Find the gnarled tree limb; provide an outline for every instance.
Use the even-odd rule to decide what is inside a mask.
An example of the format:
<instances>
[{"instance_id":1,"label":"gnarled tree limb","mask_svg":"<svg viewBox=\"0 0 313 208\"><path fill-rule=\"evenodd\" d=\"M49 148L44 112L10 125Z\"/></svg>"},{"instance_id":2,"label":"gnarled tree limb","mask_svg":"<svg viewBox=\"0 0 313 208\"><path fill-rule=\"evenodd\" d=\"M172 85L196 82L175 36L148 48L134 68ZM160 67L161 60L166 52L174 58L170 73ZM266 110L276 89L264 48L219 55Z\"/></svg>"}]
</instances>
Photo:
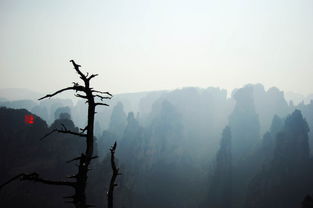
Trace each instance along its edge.
<instances>
[{"instance_id":1,"label":"gnarled tree limb","mask_svg":"<svg viewBox=\"0 0 313 208\"><path fill-rule=\"evenodd\" d=\"M72 61L72 63L74 67L74 68L78 74L79 74L81 79L86 83L87 79L85 75L80 71L79 67L81 67L81 65L76 64L74 60L70 60L71 63Z\"/></svg>"},{"instance_id":2,"label":"gnarled tree limb","mask_svg":"<svg viewBox=\"0 0 313 208\"><path fill-rule=\"evenodd\" d=\"M102 94L106 94L112 97L114 96L111 94L112 93L100 91L96 90L90 90L93 92Z\"/></svg>"},{"instance_id":3,"label":"gnarled tree limb","mask_svg":"<svg viewBox=\"0 0 313 208\"><path fill-rule=\"evenodd\" d=\"M68 87L57 91L51 94L47 94L47 95L38 99L38 100L42 100L46 98L50 98L62 92L70 90L80 91L85 92L85 88L82 86L75 86L75 85L72 87Z\"/></svg>"},{"instance_id":4,"label":"gnarled tree limb","mask_svg":"<svg viewBox=\"0 0 313 208\"><path fill-rule=\"evenodd\" d=\"M80 128L81 132L82 133L83 133L87 130L88 126L88 125L84 128Z\"/></svg>"},{"instance_id":5,"label":"gnarled tree limb","mask_svg":"<svg viewBox=\"0 0 313 208\"><path fill-rule=\"evenodd\" d=\"M18 179L22 181L25 180L31 181L38 182L45 184L53 185L68 186L75 186L75 182L61 181L45 180L47 179L40 178L39 174L35 172L29 174L23 173L19 174L15 176L6 182L0 185L0 189L1 189L10 183Z\"/></svg>"},{"instance_id":6,"label":"gnarled tree limb","mask_svg":"<svg viewBox=\"0 0 313 208\"><path fill-rule=\"evenodd\" d=\"M86 145L85 152L80 155L82 156L75 158L68 162L79 160L78 170L77 173L69 177L75 179L75 182L59 181L55 181L47 180L40 178L36 172L29 174L22 173L12 178L8 181L0 186L0 188L18 179L44 183L44 184L57 185L62 185L71 186L75 189L75 194L69 198L74 199L69 203L73 203L76 208L83 208L92 207L86 201L86 190L88 175L89 167L91 160L97 158L93 156L94 142L94 131L95 107L98 105L108 106L108 104L102 103L95 103L95 97L98 97L101 99L109 99L108 96L113 97L109 92L105 92L94 90L90 86L90 80L98 75L97 74L93 74L89 76L90 74L84 75L80 69L81 66L77 64L74 60L71 60L72 63L81 80L84 82L84 87L76 82L73 82L73 86L62 89L55 92L51 94L48 94L38 100L42 100L46 98L50 98L56 95L65 91L74 90L76 93L76 96L85 99L88 104L88 117L87 126L79 132L75 132L68 130L62 123L63 129L55 129L45 135L42 139L56 132L59 133L71 134L76 136L85 137L86 141ZM78 93L77 92L83 92L83 95ZM102 94L109 95L107 96L102 96ZM115 151L116 146L112 147ZM96 93L100 94L96 96Z\"/></svg>"},{"instance_id":7,"label":"gnarled tree limb","mask_svg":"<svg viewBox=\"0 0 313 208\"><path fill-rule=\"evenodd\" d=\"M95 103L95 106L101 105L106 106L110 106L108 104L104 103Z\"/></svg>"},{"instance_id":8,"label":"gnarled tree limb","mask_svg":"<svg viewBox=\"0 0 313 208\"><path fill-rule=\"evenodd\" d=\"M108 96L94 95L94 97L97 97L101 99L101 101L105 99L111 99L113 97Z\"/></svg>"},{"instance_id":9,"label":"gnarled tree limb","mask_svg":"<svg viewBox=\"0 0 313 208\"><path fill-rule=\"evenodd\" d=\"M77 93L77 94L74 95L74 96L85 99L88 99L88 97Z\"/></svg>"},{"instance_id":10,"label":"gnarled tree limb","mask_svg":"<svg viewBox=\"0 0 313 208\"><path fill-rule=\"evenodd\" d=\"M87 134L74 132L67 129L64 124L60 124L63 126L63 130L58 129L54 129L42 137L40 140L42 140L54 133L56 132L58 133L69 134L78 136L83 137L87 137Z\"/></svg>"},{"instance_id":11,"label":"gnarled tree limb","mask_svg":"<svg viewBox=\"0 0 313 208\"><path fill-rule=\"evenodd\" d=\"M121 173L119 173L119 168L116 167L115 160L115 152L117 145L116 141L113 146L110 148L111 156L111 167L113 172L110 183L109 190L107 193L108 207L109 208L113 208L113 200L114 188L118 185L115 182L118 175L121 175Z\"/></svg>"},{"instance_id":12,"label":"gnarled tree limb","mask_svg":"<svg viewBox=\"0 0 313 208\"><path fill-rule=\"evenodd\" d=\"M86 79L90 80L95 77L99 75L97 74L91 74L93 75L89 75L91 76Z\"/></svg>"}]
</instances>

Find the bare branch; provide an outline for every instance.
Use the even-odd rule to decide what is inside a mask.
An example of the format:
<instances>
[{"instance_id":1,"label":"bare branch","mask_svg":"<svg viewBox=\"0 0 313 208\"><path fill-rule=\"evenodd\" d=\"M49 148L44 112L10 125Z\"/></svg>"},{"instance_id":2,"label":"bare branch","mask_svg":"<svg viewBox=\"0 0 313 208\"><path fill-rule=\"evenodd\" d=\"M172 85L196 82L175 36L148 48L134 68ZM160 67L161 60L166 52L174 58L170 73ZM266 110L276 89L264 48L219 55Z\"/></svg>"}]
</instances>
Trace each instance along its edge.
<instances>
[{"instance_id":1,"label":"bare branch","mask_svg":"<svg viewBox=\"0 0 313 208\"><path fill-rule=\"evenodd\" d=\"M26 175L25 174L21 180L29 180L31 181L40 182L45 184L54 185L71 186L75 186L75 183L74 182L62 181L56 181L48 180L40 178L38 174L36 173L31 173L33 174Z\"/></svg>"},{"instance_id":2,"label":"bare branch","mask_svg":"<svg viewBox=\"0 0 313 208\"><path fill-rule=\"evenodd\" d=\"M83 133L87 130L88 126L88 125L84 128L80 128L81 132L82 133Z\"/></svg>"},{"instance_id":3,"label":"bare branch","mask_svg":"<svg viewBox=\"0 0 313 208\"><path fill-rule=\"evenodd\" d=\"M81 65L76 64L74 60L70 60L70 63L71 61L73 65L75 70L76 70L76 72L80 75L81 79L85 80L83 81L86 82L87 80L87 79L85 75L80 71L79 67L81 67Z\"/></svg>"},{"instance_id":4,"label":"bare branch","mask_svg":"<svg viewBox=\"0 0 313 208\"><path fill-rule=\"evenodd\" d=\"M56 132L59 133L70 134L82 137L87 137L87 134L79 133L68 130L64 125L65 124L61 124L63 128L63 130L58 129L54 129L42 137L40 140L42 140L54 133Z\"/></svg>"},{"instance_id":5,"label":"bare branch","mask_svg":"<svg viewBox=\"0 0 313 208\"><path fill-rule=\"evenodd\" d=\"M85 88L83 86L76 82L72 82L75 88L76 87L82 87Z\"/></svg>"},{"instance_id":6,"label":"bare branch","mask_svg":"<svg viewBox=\"0 0 313 208\"><path fill-rule=\"evenodd\" d=\"M88 99L87 96L82 95L77 93L77 94L74 95L74 96L85 99Z\"/></svg>"},{"instance_id":7,"label":"bare branch","mask_svg":"<svg viewBox=\"0 0 313 208\"><path fill-rule=\"evenodd\" d=\"M88 80L90 80L95 77L99 75L97 74L92 74L92 76L91 74L89 78L88 76Z\"/></svg>"},{"instance_id":8,"label":"bare branch","mask_svg":"<svg viewBox=\"0 0 313 208\"><path fill-rule=\"evenodd\" d=\"M111 156L111 167L113 171L113 172L117 170L115 163L115 159L114 155L115 157L115 152L117 145L116 141L113 146L110 148Z\"/></svg>"},{"instance_id":9,"label":"bare branch","mask_svg":"<svg viewBox=\"0 0 313 208\"><path fill-rule=\"evenodd\" d=\"M96 90L92 90L92 92L103 94L106 94L112 97L114 96L111 94L112 93L100 91Z\"/></svg>"},{"instance_id":10,"label":"bare branch","mask_svg":"<svg viewBox=\"0 0 313 208\"><path fill-rule=\"evenodd\" d=\"M85 134L69 131L71 130L58 130L59 133L70 134L82 137L87 137L87 134Z\"/></svg>"},{"instance_id":11,"label":"bare branch","mask_svg":"<svg viewBox=\"0 0 313 208\"><path fill-rule=\"evenodd\" d=\"M53 185L70 186L75 186L75 184L74 182L62 181L57 181L47 180L39 177L39 174L35 172L29 174L23 173L19 174L9 180L1 185L0 184L0 189L1 189L8 184L18 179L22 180L26 180L30 181L39 182L45 184Z\"/></svg>"},{"instance_id":12,"label":"bare branch","mask_svg":"<svg viewBox=\"0 0 313 208\"><path fill-rule=\"evenodd\" d=\"M110 183L109 190L107 194L108 200L108 208L113 208L113 198L114 188L118 185L115 182L116 179L118 175L122 175L119 172L119 168L116 167L115 160L115 152L117 145L116 141L113 146L110 148L111 156L111 167L113 172Z\"/></svg>"},{"instance_id":13,"label":"bare branch","mask_svg":"<svg viewBox=\"0 0 313 208\"><path fill-rule=\"evenodd\" d=\"M68 87L57 91L51 94L47 94L47 95L38 99L38 100L42 100L46 98L50 98L62 92L70 90L75 90L76 92L79 91L85 92L85 88L82 86L73 84L75 85L72 87Z\"/></svg>"},{"instance_id":14,"label":"bare branch","mask_svg":"<svg viewBox=\"0 0 313 208\"><path fill-rule=\"evenodd\" d=\"M0 190L5 186L10 183L18 179L23 176L23 174L19 174L17 175L4 183L0 185Z\"/></svg>"},{"instance_id":15,"label":"bare branch","mask_svg":"<svg viewBox=\"0 0 313 208\"><path fill-rule=\"evenodd\" d=\"M78 160L79 160L83 157L80 156L75 158L74 158L68 161L65 162L68 163Z\"/></svg>"},{"instance_id":16,"label":"bare branch","mask_svg":"<svg viewBox=\"0 0 313 208\"><path fill-rule=\"evenodd\" d=\"M94 95L94 97L97 97L101 99L101 101L104 99L111 99L113 97L109 96L104 96L98 95Z\"/></svg>"},{"instance_id":17,"label":"bare branch","mask_svg":"<svg viewBox=\"0 0 313 208\"><path fill-rule=\"evenodd\" d=\"M108 106L110 106L108 104L104 103L95 103L95 106L99 105Z\"/></svg>"}]
</instances>

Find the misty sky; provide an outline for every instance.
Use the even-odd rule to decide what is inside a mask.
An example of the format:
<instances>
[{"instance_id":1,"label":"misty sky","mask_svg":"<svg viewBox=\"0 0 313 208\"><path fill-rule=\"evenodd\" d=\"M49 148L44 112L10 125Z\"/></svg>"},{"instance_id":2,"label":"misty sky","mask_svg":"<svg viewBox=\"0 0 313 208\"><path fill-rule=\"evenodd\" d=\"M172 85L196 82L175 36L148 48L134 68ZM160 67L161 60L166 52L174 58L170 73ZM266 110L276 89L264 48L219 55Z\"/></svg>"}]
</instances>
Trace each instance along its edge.
<instances>
[{"instance_id":1,"label":"misty sky","mask_svg":"<svg viewBox=\"0 0 313 208\"><path fill-rule=\"evenodd\" d=\"M249 83L262 83L267 87L276 86L284 90L307 94L313 92L313 0L307 0L202 0L100 0L0 0L0 61L1 77L0 88L26 88L46 93L69 85L78 79L68 60L74 59L89 72L101 74L94 81L95 87L115 93L179 88L185 86L198 86L202 87L215 86L230 89Z\"/></svg>"}]
</instances>

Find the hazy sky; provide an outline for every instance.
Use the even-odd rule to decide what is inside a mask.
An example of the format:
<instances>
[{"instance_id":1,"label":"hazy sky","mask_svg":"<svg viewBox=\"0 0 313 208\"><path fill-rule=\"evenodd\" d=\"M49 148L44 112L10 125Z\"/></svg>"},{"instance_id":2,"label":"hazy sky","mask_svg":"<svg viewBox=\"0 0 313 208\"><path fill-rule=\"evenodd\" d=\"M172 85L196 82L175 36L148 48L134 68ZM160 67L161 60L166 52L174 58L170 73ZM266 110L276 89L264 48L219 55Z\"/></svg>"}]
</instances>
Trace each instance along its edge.
<instances>
[{"instance_id":1,"label":"hazy sky","mask_svg":"<svg viewBox=\"0 0 313 208\"><path fill-rule=\"evenodd\" d=\"M83 66L83 70L101 75L94 79L94 87L115 93L177 88L185 86L198 86L202 87L215 86L229 89L242 86L247 83L262 83L267 87L276 86L284 90L307 94L313 92L313 0L307 0L202 0L97 0L0 0L0 63L1 77L0 88L26 88L43 92L50 92L69 85L78 79L69 61L73 59Z\"/></svg>"}]
</instances>

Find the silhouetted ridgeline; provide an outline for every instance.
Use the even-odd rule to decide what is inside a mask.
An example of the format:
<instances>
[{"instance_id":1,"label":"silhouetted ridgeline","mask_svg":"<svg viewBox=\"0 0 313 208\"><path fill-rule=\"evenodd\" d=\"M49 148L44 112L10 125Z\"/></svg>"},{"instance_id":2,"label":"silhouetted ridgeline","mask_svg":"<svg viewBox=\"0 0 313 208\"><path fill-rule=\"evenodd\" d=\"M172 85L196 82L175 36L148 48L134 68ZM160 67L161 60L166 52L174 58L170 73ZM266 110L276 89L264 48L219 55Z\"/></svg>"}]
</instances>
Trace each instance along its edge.
<instances>
[{"instance_id":1,"label":"silhouetted ridgeline","mask_svg":"<svg viewBox=\"0 0 313 208\"><path fill-rule=\"evenodd\" d=\"M1 158L0 156L1 171L0 173L1 183L22 172L30 173L36 171L41 172L42 176L54 179L63 179L64 175L72 173L75 167L69 166L64 162L64 158L70 159L81 152L81 145L83 145L83 141L79 142L75 136L55 134L45 140L39 141L46 133L63 123L71 130L77 131L72 121L67 119L57 119L50 127L39 117L35 116L34 124L26 124L23 117L31 113L26 110L16 110L4 108L0 108L0 137L1 141L0 150ZM61 191L57 188L35 183L23 182L16 182L0 191L0 207L64 207L64 202L60 196L69 194L69 190L65 188Z\"/></svg>"},{"instance_id":2,"label":"silhouetted ridgeline","mask_svg":"<svg viewBox=\"0 0 313 208\"><path fill-rule=\"evenodd\" d=\"M95 126L96 148L99 159L94 161L88 186L89 199L99 207L104 207L105 199L102 195L107 189L111 174L109 147L117 140L118 145L116 156L118 165L123 176L119 176L115 197L115 205L119 208L145 207L154 208L198 207L203 208L211 207L222 208L298 208L307 194L313 194L313 165L310 152L313 142L312 133L308 130L313 128L313 102L307 104L301 103L296 106L287 102L282 91L274 87L265 91L263 85L246 85L245 87L232 91L231 97L227 97L227 91L217 88L184 88L178 90L119 95L112 99L111 107L97 110ZM8 108L0 108L0 166L0 183L18 173L37 171L48 178L62 180L64 176L73 173L75 167L65 164L65 159L71 159L81 153L84 143L74 136L59 134L54 134L40 141L43 135L62 124L74 132L85 126L86 106L83 102L75 103L71 100L55 99L39 102L30 100L10 101L1 98L0 105ZM68 207L59 196L69 196L72 190L49 187L40 184L16 182L0 191L0 207ZM31 113L35 115L35 124L24 123L24 116Z\"/></svg>"}]
</instances>

